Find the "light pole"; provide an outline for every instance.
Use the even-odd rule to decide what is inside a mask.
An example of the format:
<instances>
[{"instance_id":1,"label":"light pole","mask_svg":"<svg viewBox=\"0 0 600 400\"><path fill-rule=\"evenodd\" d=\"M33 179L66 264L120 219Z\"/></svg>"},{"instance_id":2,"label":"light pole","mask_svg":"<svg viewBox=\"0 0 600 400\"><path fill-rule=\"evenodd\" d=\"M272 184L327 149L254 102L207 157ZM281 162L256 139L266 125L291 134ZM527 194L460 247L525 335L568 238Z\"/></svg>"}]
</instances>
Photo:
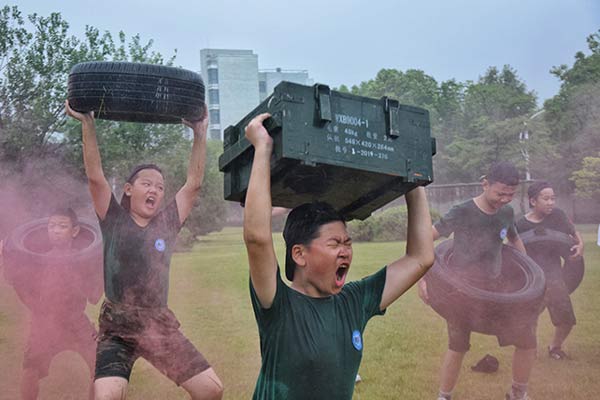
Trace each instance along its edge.
<instances>
[{"instance_id":1,"label":"light pole","mask_svg":"<svg viewBox=\"0 0 600 400\"><path fill-rule=\"evenodd\" d=\"M525 161L525 177L527 181L531 180L530 167L529 169L530 160L528 148L529 144L529 134L526 120L523 123L523 130L519 134L519 142L521 143L520 150L523 157ZM532 115L529 119L532 120L540 115L546 111L543 109Z\"/></svg>"}]
</instances>

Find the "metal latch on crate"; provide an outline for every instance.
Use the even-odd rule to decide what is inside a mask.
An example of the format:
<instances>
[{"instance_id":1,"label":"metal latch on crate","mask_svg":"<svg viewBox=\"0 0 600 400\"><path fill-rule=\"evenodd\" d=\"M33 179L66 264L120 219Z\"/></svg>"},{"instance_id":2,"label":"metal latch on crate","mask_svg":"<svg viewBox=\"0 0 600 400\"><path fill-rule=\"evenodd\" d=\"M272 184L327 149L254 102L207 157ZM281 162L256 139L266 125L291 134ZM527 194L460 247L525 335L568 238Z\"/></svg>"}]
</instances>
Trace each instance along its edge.
<instances>
[{"instance_id":1,"label":"metal latch on crate","mask_svg":"<svg viewBox=\"0 0 600 400\"><path fill-rule=\"evenodd\" d=\"M317 120L321 123L330 122L332 121L331 99L331 91L328 85L321 84L315 84L314 87L316 103Z\"/></svg>"},{"instance_id":2,"label":"metal latch on crate","mask_svg":"<svg viewBox=\"0 0 600 400\"><path fill-rule=\"evenodd\" d=\"M384 96L382 99L384 103L384 111L385 117L386 131L387 135L393 138L398 138L400 133L399 126L399 101Z\"/></svg>"}]
</instances>

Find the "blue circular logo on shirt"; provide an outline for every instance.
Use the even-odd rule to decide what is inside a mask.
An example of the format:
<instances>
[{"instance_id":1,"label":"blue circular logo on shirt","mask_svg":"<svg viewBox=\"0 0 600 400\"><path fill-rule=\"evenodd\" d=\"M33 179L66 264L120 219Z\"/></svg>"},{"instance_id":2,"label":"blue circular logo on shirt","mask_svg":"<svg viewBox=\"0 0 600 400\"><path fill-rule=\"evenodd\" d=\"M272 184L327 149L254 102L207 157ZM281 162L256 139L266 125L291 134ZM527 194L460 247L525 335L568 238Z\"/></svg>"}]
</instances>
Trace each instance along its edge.
<instances>
[{"instance_id":1,"label":"blue circular logo on shirt","mask_svg":"<svg viewBox=\"0 0 600 400\"><path fill-rule=\"evenodd\" d=\"M354 330L352 334L352 343L355 349L359 351L361 351L363 347L363 345L360 331L356 330Z\"/></svg>"},{"instance_id":2,"label":"blue circular logo on shirt","mask_svg":"<svg viewBox=\"0 0 600 400\"><path fill-rule=\"evenodd\" d=\"M503 241L507 236L508 229L507 228L503 228L500 232L500 237Z\"/></svg>"},{"instance_id":3,"label":"blue circular logo on shirt","mask_svg":"<svg viewBox=\"0 0 600 400\"><path fill-rule=\"evenodd\" d=\"M160 238L156 240L154 245L157 251L162 252L166 249L166 244L164 240Z\"/></svg>"}]
</instances>

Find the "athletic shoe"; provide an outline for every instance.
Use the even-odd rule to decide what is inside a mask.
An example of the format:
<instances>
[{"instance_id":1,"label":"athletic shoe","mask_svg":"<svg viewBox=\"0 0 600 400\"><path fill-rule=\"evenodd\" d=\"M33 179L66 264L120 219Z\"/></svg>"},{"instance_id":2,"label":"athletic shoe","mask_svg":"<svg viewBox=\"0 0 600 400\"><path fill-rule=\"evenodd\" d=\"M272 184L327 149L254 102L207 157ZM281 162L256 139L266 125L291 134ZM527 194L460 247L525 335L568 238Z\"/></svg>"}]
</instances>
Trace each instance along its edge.
<instances>
[{"instance_id":1,"label":"athletic shoe","mask_svg":"<svg viewBox=\"0 0 600 400\"><path fill-rule=\"evenodd\" d=\"M357 373L356 377L355 378L355 383L361 382L362 381L361 376Z\"/></svg>"},{"instance_id":2,"label":"athletic shoe","mask_svg":"<svg viewBox=\"0 0 600 400\"><path fill-rule=\"evenodd\" d=\"M548 353L550 358L557 360L563 360L568 358L567 354L560 348L554 348L548 347Z\"/></svg>"}]
</instances>

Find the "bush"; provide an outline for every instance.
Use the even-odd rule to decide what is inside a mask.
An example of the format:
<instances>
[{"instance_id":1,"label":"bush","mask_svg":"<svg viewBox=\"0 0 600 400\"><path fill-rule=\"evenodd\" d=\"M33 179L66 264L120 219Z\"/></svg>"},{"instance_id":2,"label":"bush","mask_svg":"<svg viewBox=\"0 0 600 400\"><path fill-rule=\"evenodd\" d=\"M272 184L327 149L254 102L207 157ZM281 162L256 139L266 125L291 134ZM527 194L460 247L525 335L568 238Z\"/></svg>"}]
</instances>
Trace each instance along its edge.
<instances>
[{"instance_id":1,"label":"bush","mask_svg":"<svg viewBox=\"0 0 600 400\"><path fill-rule=\"evenodd\" d=\"M373 241L381 242L406 240L407 232L407 207L403 204L402 206L392 207L377 213L363 221L353 220L348 223L348 231L353 240L358 242ZM438 220L441 214L436 210L430 210L432 221Z\"/></svg>"},{"instance_id":2,"label":"bush","mask_svg":"<svg viewBox=\"0 0 600 400\"><path fill-rule=\"evenodd\" d=\"M347 229L350 235L354 241L361 242L370 241L374 240L375 233L374 226L374 220L372 216L363 221L357 220L350 221L347 225Z\"/></svg>"},{"instance_id":3,"label":"bush","mask_svg":"<svg viewBox=\"0 0 600 400\"><path fill-rule=\"evenodd\" d=\"M375 217L376 230L375 241L393 241L406 240L407 216L407 210L406 206L400 206L396 207L390 208L378 213Z\"/></svg>"},{"instance_id":4,"label":"bush","mask_svg":"<svg viewBox=\"0 0 600 400\"><path fill-rule=\"evenodd\" d=\"M187 227L183 227L180 231L177 237L175 248L175 252L186 252L191 250L193 246L196 241L196 237Z\"/></svg>"}]
</instances>

